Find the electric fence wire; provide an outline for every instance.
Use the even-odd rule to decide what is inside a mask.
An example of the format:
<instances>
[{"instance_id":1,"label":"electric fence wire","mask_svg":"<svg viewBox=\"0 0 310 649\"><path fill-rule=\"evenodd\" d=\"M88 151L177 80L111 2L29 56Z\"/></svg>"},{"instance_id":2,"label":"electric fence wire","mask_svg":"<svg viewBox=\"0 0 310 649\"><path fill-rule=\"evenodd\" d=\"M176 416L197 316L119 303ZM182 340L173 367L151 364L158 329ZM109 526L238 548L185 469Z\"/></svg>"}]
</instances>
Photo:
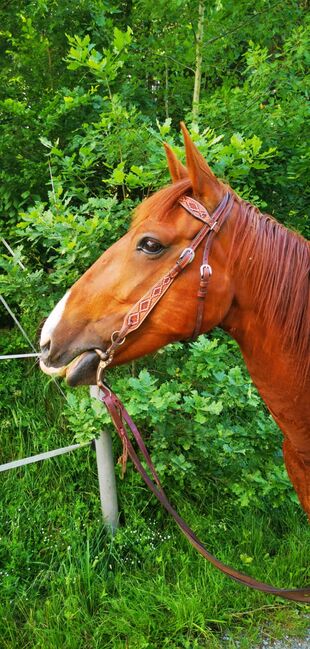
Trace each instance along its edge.
<instances>
[{"instance_id":1,"label":"electric fence wire","mask_svg":"<svg viewBox=\"0 0 310 649\"><path fill-rule=\"evenodd\" d=\"M30 347L34 352L32 356L40 357L40 353L38 352L19 321L17 317L13 312L2 295L0 293L0 300L7 311L20 331ZM1 241L24 272L26 268L23 264L18 258L11 247L6 240L2 236ZM60 386L55 377L51 377L57 388L60 393L64 398L67 402L67 398L65 393ZM11 355L11 357L20 358L27 357L21 354L17 354L15 355ZM0 357L1 361L5 359Z\"/></svg>"}]
</instances>

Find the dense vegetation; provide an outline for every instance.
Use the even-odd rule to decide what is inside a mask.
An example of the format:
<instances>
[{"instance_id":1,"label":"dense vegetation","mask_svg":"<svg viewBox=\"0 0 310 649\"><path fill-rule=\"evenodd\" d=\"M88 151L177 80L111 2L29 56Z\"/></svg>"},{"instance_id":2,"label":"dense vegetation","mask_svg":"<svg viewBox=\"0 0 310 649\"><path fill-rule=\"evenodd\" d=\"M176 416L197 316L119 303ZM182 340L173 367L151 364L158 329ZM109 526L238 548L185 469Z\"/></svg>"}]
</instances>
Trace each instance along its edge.
<instances>
[{"instance_id":1,"label":"dense vegetation","mask_svg":"<svg viewBox=\"0 0 310 649\"><path fill-rule=\"evenodd\" d=\"M216 173L227 180L241 194L304 235L310 235L306 209L309 198L309 157L306 128L307 122L309 17L305 0L212 1L88 0L11 0L0 5L0 236L14 249L14 258L0 241L0 290L36 347L39 324L68 286L128 227L134 207L146 195L168 181L162 142L167 141L183 156L178 123L183 118ZM6 648L157 648L184 649L251 646L262 632L273 636L300 631L307 625L300 606L276 601L228 582L193 553L128 465L125 481L117 481L123 525L112 541L102 527L93 450L88 450L0 475L0 645ZM128 367L111 372L110 379L143 430L158 471L173 501L217 555L259 578L285 586L305 583L310 533L283 466L280 433L258 397L234 343L217 331L188 346L174 345ZM0 361L0 430L1 440L0 463L95 436L100 427L109 425L106 415L89 399L87 389L72 391L48 381L31 361ZM29 350L29 346L1 302L0 307L1 354Z\"/></svg>"}]
</instances>

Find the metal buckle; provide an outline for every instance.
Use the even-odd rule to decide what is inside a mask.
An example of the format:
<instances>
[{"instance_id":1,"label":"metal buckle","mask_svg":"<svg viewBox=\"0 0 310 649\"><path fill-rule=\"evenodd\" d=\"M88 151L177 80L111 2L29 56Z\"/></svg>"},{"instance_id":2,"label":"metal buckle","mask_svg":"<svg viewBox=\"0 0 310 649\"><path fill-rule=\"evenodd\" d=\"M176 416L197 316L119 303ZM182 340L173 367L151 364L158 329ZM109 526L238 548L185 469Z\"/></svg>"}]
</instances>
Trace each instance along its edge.
<instances>
[{"instance_id":1,"label":"metal buckle","mask_svg":"<svg viewBox=\"0 0 310 649\"><path fill-rule=\"evenodd\" d=\"M182 261L187 254L189 254L189 259L188 257L187 263L191 263L194 260L195 256L195 251L190 247L186 247L181 253L178 261Z\"/></svg>"},{"instance_id":2,"label":"metal buckle","mask_svg":"<svg viewBox=\"0 0 310 649\"><path fill-rule=\"evenodd\" d=\"M203 280L204 277L204 273L206 269L211 277L212 273L212 269L210 265L208 264L202 264L200 267L200 275Z\"/></svg>"},{"instance_id":3,"label":"metal buckle","mask_svg":"<svg viewBox=\"0 0 310 649\"><path fill-rule=\"evenodd\" d=\"M111 340L112 344L115 344L116 342L117 346L123 345L122 344L125 342L126 338L127 337L124 337L118 341L117 339L119 335L120 332L116 330L116 331L113 332L111 336Z\"/></svg>"},{"instance_id":4,"label":"metal buckle","mask_svg":"<svg viewBox=\"0 0 310 649\"><path fill-rule=\"evenodd\" d=\"M97 354L99 357L101 361L105 362L107 361L109 357L109 353L106 352L109 350L103 351L99 348L95 348L94 350Z\"/></svg>"},{"instance_id":5,"label":"metal buckle","mask_svg":"<svg viewBox=\"0 0 310 649\"><path fill-rule=\"evenodd\" d=\"M105 352L104 352L98 348L97 347L94 351L97 353L100 359L98 364L96 376L96 382L99 388L102 384L102 379L104 372L105 368L111 363L113 358L113 354Z\"/></svg>"}]
</instances>

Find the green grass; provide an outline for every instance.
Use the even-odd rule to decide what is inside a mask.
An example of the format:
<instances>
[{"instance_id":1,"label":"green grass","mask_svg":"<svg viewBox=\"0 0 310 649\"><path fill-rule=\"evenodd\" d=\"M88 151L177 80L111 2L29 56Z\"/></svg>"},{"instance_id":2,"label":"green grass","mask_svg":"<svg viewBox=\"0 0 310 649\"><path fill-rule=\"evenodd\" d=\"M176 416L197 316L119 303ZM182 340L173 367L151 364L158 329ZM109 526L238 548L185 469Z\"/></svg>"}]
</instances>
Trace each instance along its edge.
<instances>
[{"instance_id":1,"label":"green grass","mask_svg":"<svg viewBox=\"0 0 310 649\"><path fill-rule=\"evenodd\" d=\"M251 648L262 637L276 638L285 635L301 635L306 628L308 607L263 595L230 581L201 558L190 546L146 489L129 465L125 481L118 481L122 525L112 540L102 525L94 451L89 447L72 454L0 474L0 647L4 649L122 649L183 649L231 647ZM218 557L260 579L285 587L303 585L306 581L305 569L309 564L310 530L300 509L292 503L269 514L260 511L240 510L211 485L204 484L202 475L201 499L192 492L189 484L181 494L172 484L170 491L171 499L188 522ZM16 369L0 383L2 462L71 443L73 439L62 413L62 399L52 385L26 362L22 371Z\"/></svg>"}]
</instances>

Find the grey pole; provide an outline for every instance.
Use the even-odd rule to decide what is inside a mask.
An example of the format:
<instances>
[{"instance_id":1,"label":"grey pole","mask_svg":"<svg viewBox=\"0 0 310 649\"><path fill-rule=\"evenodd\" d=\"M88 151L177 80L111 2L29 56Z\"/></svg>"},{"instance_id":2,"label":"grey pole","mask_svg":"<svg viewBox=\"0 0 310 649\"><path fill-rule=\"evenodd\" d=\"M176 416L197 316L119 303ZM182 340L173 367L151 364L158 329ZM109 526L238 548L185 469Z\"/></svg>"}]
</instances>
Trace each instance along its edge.
<instances>
[{"instance_id":1,"label":"grey pole","mask_svg":"<svg viewBox=\"0 0 310 649\"><path fill-rule=\"evenodd\" d=\"M119 522L119 517L115 476L113 455L112 450L112 442L110 433L106 431L101 431L100 435L95 441L96 456L101 506L103 518L106 525L111 529L112 533L117 529ZM90 397L99 399L99 389L95 384L90 387Z\"/></svg>"}]
</instances>

